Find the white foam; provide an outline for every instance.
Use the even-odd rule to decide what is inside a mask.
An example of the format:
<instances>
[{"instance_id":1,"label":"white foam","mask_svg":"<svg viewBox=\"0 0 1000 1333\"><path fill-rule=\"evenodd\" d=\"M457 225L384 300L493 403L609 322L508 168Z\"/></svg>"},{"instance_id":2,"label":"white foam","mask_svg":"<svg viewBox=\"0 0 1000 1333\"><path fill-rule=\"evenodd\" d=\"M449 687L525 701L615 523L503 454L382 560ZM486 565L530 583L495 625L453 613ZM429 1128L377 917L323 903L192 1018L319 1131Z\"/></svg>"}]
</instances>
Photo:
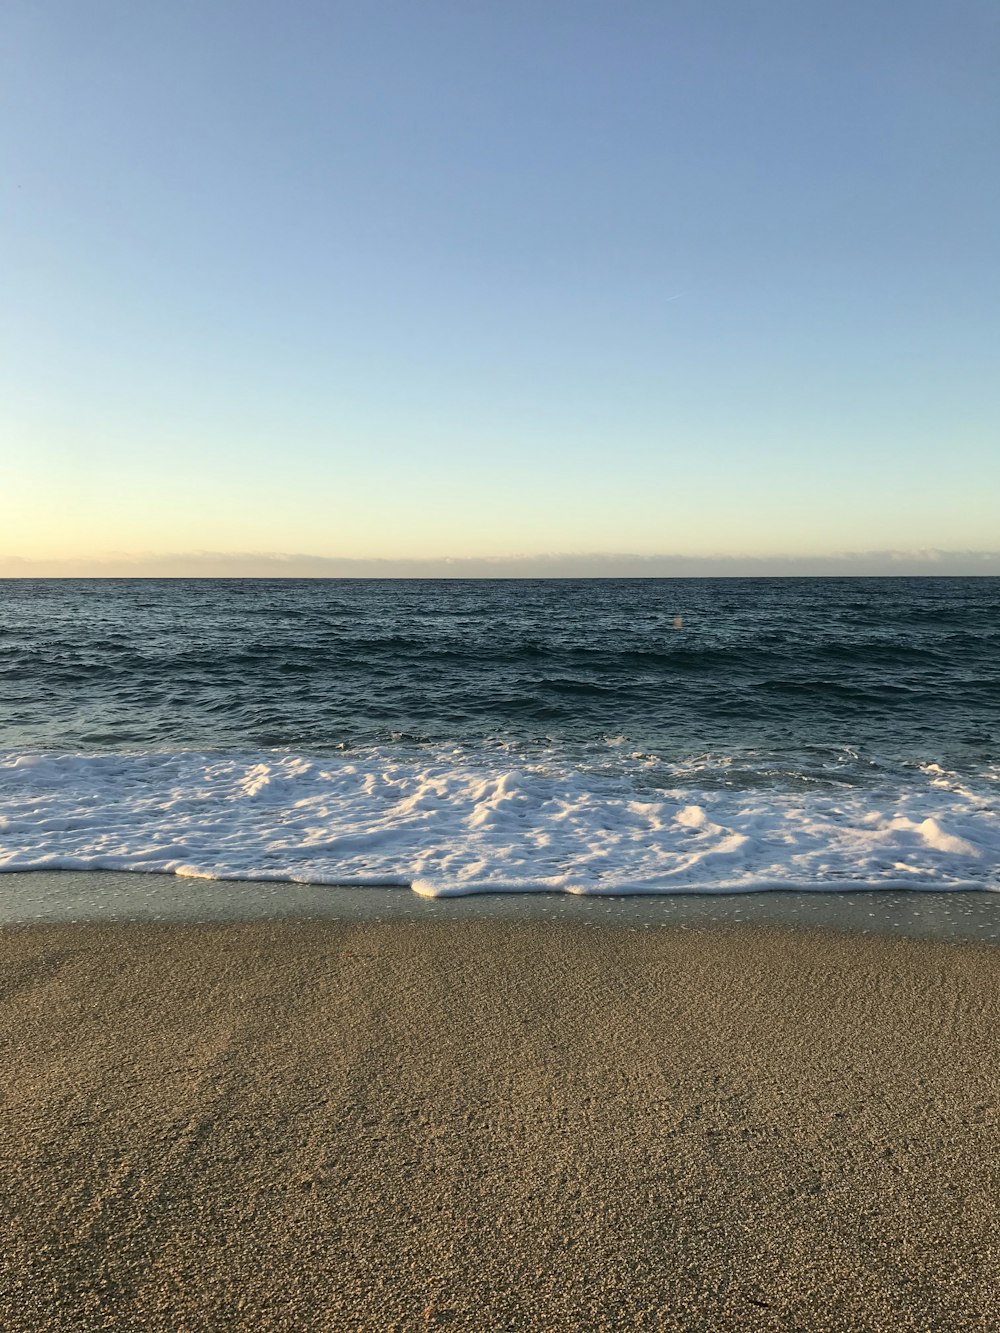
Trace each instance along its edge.
<instances>
[{"instance_id":1,"label":"white foam","mask_svg":"<svg viewBox=\"0 0 1000 1333\"><path fill-rule=\"evenodd\" d=\"M408 885L421 895L548 891L595 895L792 889L903 888L1000 890L1000 770L958 775L932 764L900 771L874 785L815 785L706 780L734 770L726 758L671 766L642 755L626 756L616 768L586 766L558 754L524 756L499 747L463 752L450 748L433 751L382 748L329 757L288 753L0 754L0 870L118 869L190 876L361 885Z\"/></svg>"}]
</instances>

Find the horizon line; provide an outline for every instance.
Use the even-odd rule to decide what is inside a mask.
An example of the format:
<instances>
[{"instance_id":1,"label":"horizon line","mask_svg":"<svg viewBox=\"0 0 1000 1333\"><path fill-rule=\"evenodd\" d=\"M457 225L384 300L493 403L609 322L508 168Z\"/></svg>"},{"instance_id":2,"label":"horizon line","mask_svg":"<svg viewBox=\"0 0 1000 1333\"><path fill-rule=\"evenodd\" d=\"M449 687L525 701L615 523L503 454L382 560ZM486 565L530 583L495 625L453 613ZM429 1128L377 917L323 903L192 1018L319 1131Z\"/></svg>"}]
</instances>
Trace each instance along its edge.
<instances>
[{"instance_id":1,"label":"horizon line","mask_svg":"<svg viewBox=\"0 0 1000 1333\"><path fill-rule=\"evenodd\" d=\"M1000 551L924 549L843 552L820 555L703 555L612 553L550 553L463 557L343 557L274 552L242 552L106 553L96 557L54 558L0 557L0 579L239 579L254 580L307 579L533 579L742 578L767 577L987 577L1000 575Z\"/></svg>"},{"instance_id":2,"label":"horizon line","mask_svg":"<svg viewBox=\"0 0 1000 1333\"><path fill-rule=\"evenodd\" d=\"M974 573L948 572L911 572L905 572L745 573L711 574L565 574L549 575L501 574L497 575L429 574L300 574L286 575L264 574L0 574L0 583L15 582L336 582L585 582L685 581L836 580L851 579L890 580L935 579L939 580L1000 579L1000 570Z\"/></svg>"}]
</instances>

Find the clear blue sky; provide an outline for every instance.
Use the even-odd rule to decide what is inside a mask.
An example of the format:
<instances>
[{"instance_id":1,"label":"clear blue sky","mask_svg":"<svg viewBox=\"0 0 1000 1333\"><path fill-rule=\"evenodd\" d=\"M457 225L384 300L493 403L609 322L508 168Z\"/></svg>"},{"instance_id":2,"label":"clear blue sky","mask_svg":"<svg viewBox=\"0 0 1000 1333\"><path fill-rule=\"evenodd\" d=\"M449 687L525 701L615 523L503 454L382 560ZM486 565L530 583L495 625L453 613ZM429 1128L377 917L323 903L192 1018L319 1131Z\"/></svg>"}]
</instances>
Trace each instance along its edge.
<instances>
[{"instance_id":1,"label":"clear blue sky","mask_svg":"<svg viewBox=\"0 0 1000 1333\"><path fill-rule=\"evenodd\" d=\"M1 21L0 570L97 568L108 555L159 559L245 552L394 560L552 553L821 558L845 551L1000 551L1000 15L996 0L715 3L711 0L378 0L278 2L5 0Z\"/></svg>"}]
</instances>

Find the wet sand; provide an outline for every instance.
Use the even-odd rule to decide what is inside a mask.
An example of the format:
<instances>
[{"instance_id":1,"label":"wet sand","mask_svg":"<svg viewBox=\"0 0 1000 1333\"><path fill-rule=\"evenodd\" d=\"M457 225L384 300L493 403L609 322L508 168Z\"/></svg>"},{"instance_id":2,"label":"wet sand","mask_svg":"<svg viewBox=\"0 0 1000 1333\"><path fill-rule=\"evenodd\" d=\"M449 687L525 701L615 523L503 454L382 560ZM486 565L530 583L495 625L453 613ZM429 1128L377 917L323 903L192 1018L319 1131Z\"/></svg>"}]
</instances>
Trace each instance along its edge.
<instances>
[{"instance_id":1,"label":"wet sand","mask_svg":"<svg viewBox=\"0 0 1000 1333\"><path fill-rule=\"evenodd\" d=\"M466 919L37 925L0 930L0 1036L2 1040L0 1327L20 1329L612 1329L989 1330L1000 1326L1000 951L970 944L757 926L640 928L470 917Z\"/></svg>"}]
</instances>

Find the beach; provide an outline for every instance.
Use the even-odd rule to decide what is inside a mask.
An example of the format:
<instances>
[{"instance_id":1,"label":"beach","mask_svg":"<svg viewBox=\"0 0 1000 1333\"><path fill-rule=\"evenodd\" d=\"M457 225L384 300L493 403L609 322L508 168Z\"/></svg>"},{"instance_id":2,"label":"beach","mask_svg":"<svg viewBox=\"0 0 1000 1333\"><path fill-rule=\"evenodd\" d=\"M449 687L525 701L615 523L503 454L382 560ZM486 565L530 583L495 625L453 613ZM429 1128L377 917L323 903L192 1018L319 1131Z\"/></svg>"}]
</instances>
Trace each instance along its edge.
<instances>
[{"instance_id":1,"label":"beach","mask_svg":"<svg viewBox=\"0 0 1000 1333\"><path fill-rule=\"evenodd\" d=\"M2 7L5 280L0 378L0 1333L1000 1333L1000 380L996 375L997 5L864 5L650 3L13 3Z\"/></svg>"},{"instance_id":2,"label":"beach","mask_svg":"<svg viewBox=\"0 0 1000 1333\"><path fill-rule=\"evenodd\" d=\"M5 1243L0 1254L0 1324L7 1329L423 1329L991 1329L1000 1324L998 987L996 946L768 924L631 926L439 913L421 920L303 919L161 923L117 921L8 925L0 932L5 1102L0 1128Z\"/></svg>"}]
</instances>

